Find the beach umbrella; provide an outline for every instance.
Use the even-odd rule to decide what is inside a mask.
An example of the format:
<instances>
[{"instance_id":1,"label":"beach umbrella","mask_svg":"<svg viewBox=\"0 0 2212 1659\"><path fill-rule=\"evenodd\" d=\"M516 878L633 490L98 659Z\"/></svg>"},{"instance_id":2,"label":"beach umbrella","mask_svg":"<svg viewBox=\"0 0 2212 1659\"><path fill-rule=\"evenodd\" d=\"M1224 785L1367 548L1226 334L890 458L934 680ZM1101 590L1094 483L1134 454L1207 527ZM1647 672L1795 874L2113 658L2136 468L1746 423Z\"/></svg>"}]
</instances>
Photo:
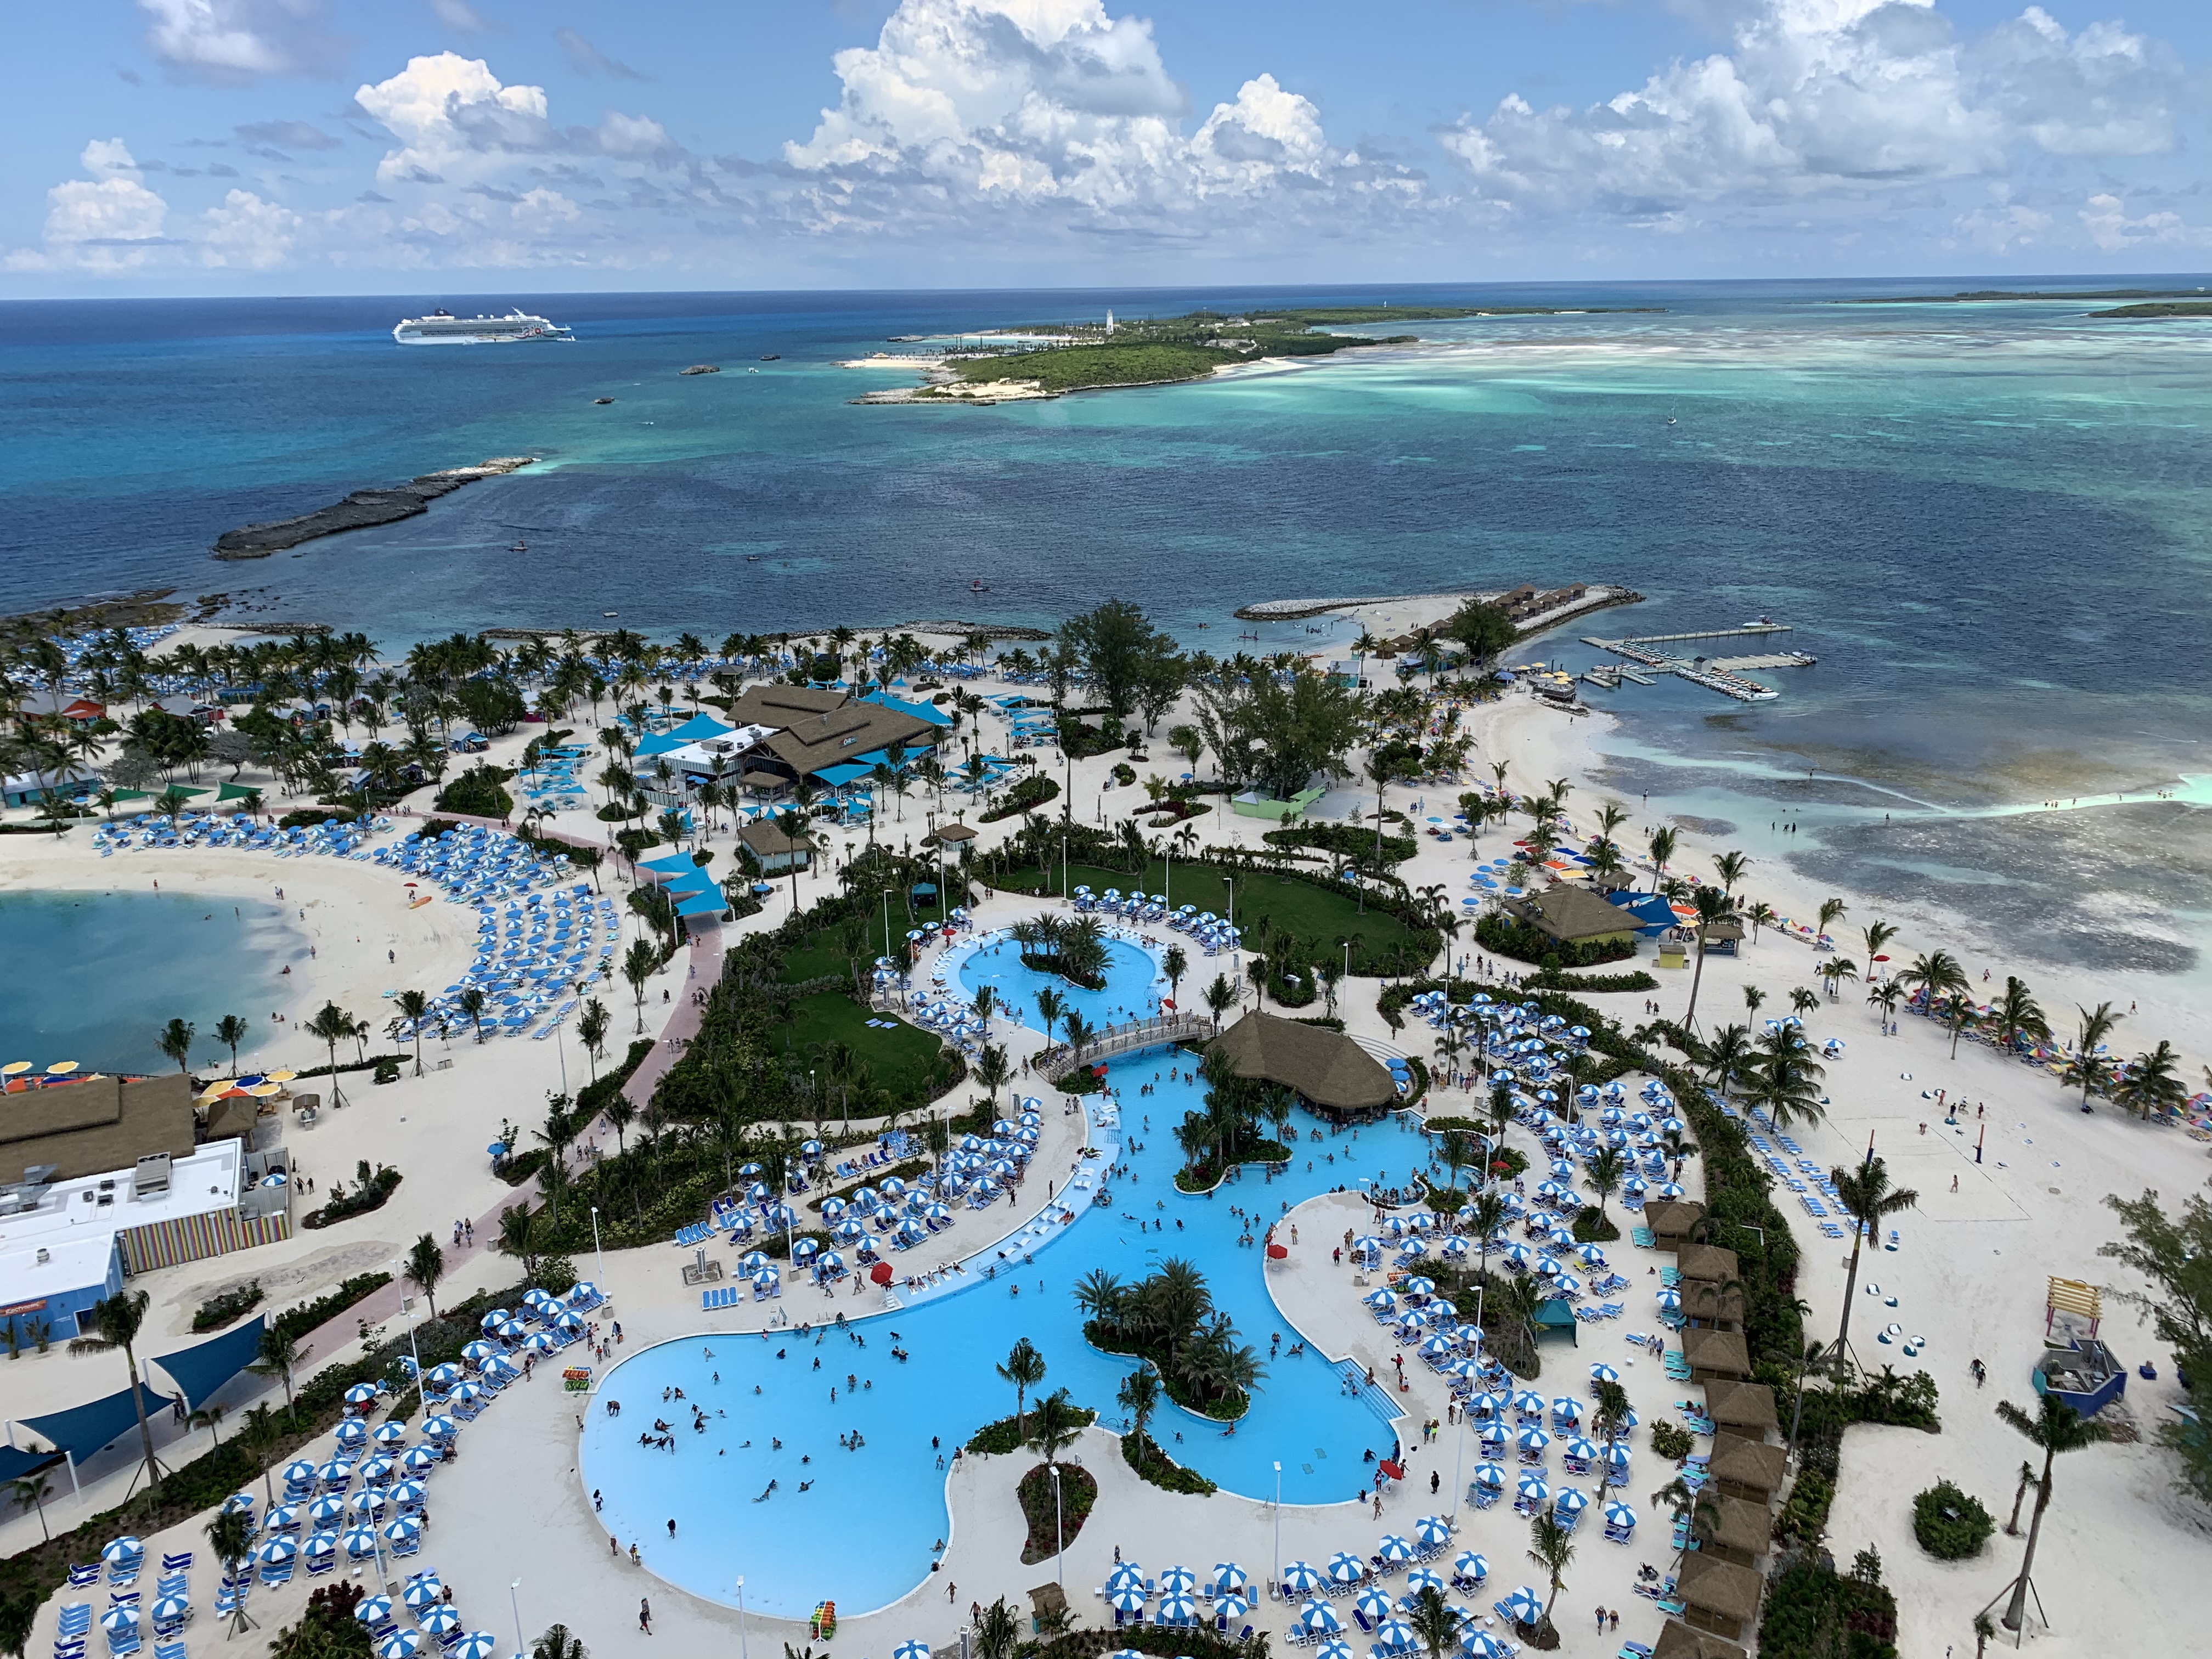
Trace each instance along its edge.
<instances>
[{"instance_id":1,"label":"beach umbrella","mask_svg":"<svg viewBox=\"0 0 2212 1659\"><path fill-rule=\"evenodd\" d=\"M1627 1480L1632 1461L1628 1449L1624 1445L1615 1444L1607 1450L1606 1456L1609 1480L1615 1484Z\"/></svg>"},{"instance_id":2,"label":"beach umbrella","mask_svg":"<svg viewBox=\"0 0 2212 1659\"><path fill-rule=\"evenodd\" d=\"M1133 1582L1141 1587L1143 1580L1142 1568L1133 1560L1125 1560L1115 1565L1107 1576L1107 1586L1110 1589L1121 1587Z\"/></svg>"},{"instance_id":3,"label":"beach umbrella","mask_svg":"<svg viewBox=\"0 0 2212 1659\"><path fill-rule=\"evenodd\" d=\"M413 1659L421 1644L420 1632L409 1629L398 1629L388 1635L377 1646L378 1659Z\"/></svg>"},{"instance_id":4,"label":"beach umbrella","mask_svg":"<svg viewBox=\"0 0 2212 1659\"><path fill-rule=\"evenodd\" d=\"M342 1535L341 1540L349 1557L358 1559L372 1556L376 1553L376 1536L373 1528L362 1524L349 1528Z\"/></svg>"},{"instance_id":5,"label":"beach umbrella","mask_svg":"<svg viewBox=\"0 0 2212 1659\"><path fill-rule=\"evenodd\" d=\"M1533 1504L1540 1504L1549 1498L1551 1491L1540 1471L1530 1470L1522 1474L1516 1484L1516 1496Z\"/></svg>"},{"instance_id":6,"label":"beach umbrella","mask_svg":"<svg viewBox=\"0 0 2212 1659\"><path fill-rule=\"evenodd\" d=\"M451 1388L464 1380L465 1374L460 1366L450 1362L446 1362L434 1367L427 1373L423 1380L428 1386L439 1389Z\"/></svg>"},{"instance_id":7,"label":"beach umbrella","mask_svg":"<svg viewBox=\"0 0 2212 1659\"><path fill-rule=\"evenodd\" d=\"M1407 1589L1409 1597L1418 1596L1422 1589L1433 1589L1442 1594L1448 1589L1445 1580L1432 1570L1424 1567L1415 1569L1407 1574Z\"/></svg>"},{"instance_id":8,"label":"beach umbrella","mask_svg":"<svg viewBox=\"0 0 2212 1659\"><path fill-rule=\"evenodd\" d=\"M372 1458L363 1464L361 1471L365 1485L383 1486L390 1482L397 1461L390 1456L380 1455Z\"/></svg>"},{"instance_id":9,"label":"beach umbrella","mask_svg":"<svg viewBox=\"0 0 2212 1659\"><path fill-rule=\"evenodd\" d=\"M488 1632L478 1631L469 1632L452 1643L446 1650L446 1659L494 1659L497 1646L496 1639Z\"/></svg>"},{"instance_id":10,"label":"beach umbrella","mask_svg":"<svg viewBox=\"0 0 2212 1659\"><path fill-rule=\"evenodd\" d=\"M373 1516L386 1507L390 1500L388 1490L381 1488L369 1488L355 1494L348 1502L348 1508L356 1516Z\"/></svg>"},{"instance_id":11,"label":"beach umbrella","mask_svg":"<svg viewBox=\"0 0 2212 1659\"><path fill-rule=\"evenodd\" d=\"M1519 1624L1534 1625L1542 1617L1544 1607L1543 1600L1534 1589L1526 1585L1517 1588L1506 1598L1503 1605L1507 1615Z\"/></svg>"},{"instance_id":12,"label":"beach umbrella","mask_svg":"<svg viewBox=\"0 0 2212 1659\"><path fill-rule=\"evenodd\" d=\"M1464 1551L1455 1557L1453 1565L1453 1571L1455 1577L1480 1583L1488 1577L1489 1566L1486 1557L1478 1552Z\"/></svg>"},{"instance_id":13,"label":"beach umbrella","mask_svg":"<svg viewBox=\"0 0 2212 1659\"><path fill-rule=\"evenodd\" d=\"M1553 1501L1554 1512L1564 1519L1568 1516L1577 1516L1588 1506L1589 1500L1587 1495L1576 1487L1561 1489Z\"/></svg>"},{"instance_id":14,"label":"beach umbrella","mask_svg":"<svg viewBox=\"0 0 2212 1659\"><path fill-rule=\"evenodd\" d=\"M1505 1439L1505 1427L1502 1421L1493 1420L1483 1424L1478 1431L1478 1439L1484 1454L1493 1455L1502 1452Z\"/></svg>"},{"instance_id":15,"label":"beach umbrella","mask_svg":"<svg viewBox=\"0 0 2212 1659\"><path fill-rule=\"evenodd\" d=\"M268 1540L257 1550L255 1559L264 1565L279 1565L290 1562L298 1553L297 1545L289 1538L277 1537Z\"/></svg>"},{"instance_id":16,"label":"beach umbrella","mask_svg":"<svg viewBox=\"0 0 2212 1659\"><path fill-rule=\"evenodd\" d=\"M1109 1604L1116 1612L1127 1614L1141 1612L1146 1603L1146 1594L1139 1583L1128 1583L1110 1590L1108 1598Z\"/></svg>"},{"instance_id":17,"label":"beach umbrella","mask_svg":"<svg viewBox=\"0 0 2212 1659\"><path fill-rule=\"evenodd\" d=\"M435 1468L440 1460L436 1453L427 1447L418 1446L407 1451L400 1460L402 1468L409 1476L419 1476L426 1474Z\"/></svg>"},{"instance_id":18,"label":"beach umbrella","mask_svg":"<svg viewBox=\"0 0 2212 1659\"><path fill-rule=\"evenodd\" d=\"M1287 1564L1283 1569L1283 1585L1287 1591L1298 1592L1312 1589L1322 1582L1321 1574L1310 1563L1301 1559Z\"/></svg>"},{"instance_id":19,"label":"beach umbrella","mask_svg":"<svg viewBox=\"0 0 2212 1659\"><path fill-rule=\"evenodd\" d=\"M418 1621L422 1629L434 1637L442 1638L458 1628L462 1621L459 1612L450 1605L441 1602L422 1613Z\"/></svg>"},{"instance_id":20,"label":"beach umbrella","mask_svg":"<svg viewBox=\"0 0 2212 1659\"><path fill-rule=\"evenodd\" d=\"M1177 1565L1163 1571L1158 1578L1158 1588L1163 1594L1187 1594L1194 1589L1196 1582L1194 1574L1186 1566Z\"/></svg>"},{"instance_id":21,"label":"beach umbrella","mask_svg":"<svg viewBox=\"0 0 2212 1659\"><path fill-rule=\"evenodd\" d=\"M1379 1626L1375 1632L1376 1645L1385 1652L1396 1653L1406 1651L1413 1646L1415 1638L1412 1628L1402 1619L1391 1618Z\"/></svg>"},{"instance_id":22,"label":"beach umbrella","mask_svg":"<svg viewBox=\"0 0 2212 1659\"><path fill-rule=\"evenodd\" d=\"M1387 1562L1401 1563L1412 1559L1416 1552L1410 1541L1399 1534L1387 1534L1381 1539L1376 1551Z\"/></svg>"},{"instance_id":23,"label":"beach umbrella","mask_svg":"<svg viewBox=\"0 0 2212 1659\"><path fill-rule=\"evenodd\" d=\"M388 1449L396 1449L404 1445L407 1432L404 1425L394 1422L387 1422L374 1431L371 1438L378 1447Z\"/></svg>"},{"instance_id":24,"label":"beach umbrella","mask_svg":"<svg viewBox=\"0 0 2212 1659\"><path fill-rule=\"evenodd\" d=\"M422 1528L422 1521L412 1516L401 1516L386 1524L382 1530L386 1542L397 1546L407 1544L420 1537Z\"/></svg>"},{"instance_id":25,"label":"beach umbrella","mask_svg":"<svg viewBox=\"0 0 2212 1659\"><path fill-rule=\"evenodd\" d=\"M1564 1449L1565 1455L1571 1460L1587 1463L1600 1455L1600 1449L1588 1439L1575 1436L1567 1441Z\"/></svg>"},{"instance_id":26,"label":"beach umbrella","mask_svg":"<svg viewBox=\"0 0 2212 1659\"><path fill-rule=\"evenodd\" d=\"M1657 1304L1662 1310L1679 1310L1681 1304L1680 1291L1669 1286L1658 1291Z\"/></svg>"},{"instance_id":27,"label":"beach umbrella","mask_svg":"<svg viewBox=\"0 0 2212 1659\"><path fill-rule=\"evenodd\" d=\"M1571 1424L1579 1421L1583 1410L1582 1402L1571 1397L1556 1397L1552 1403L1552 1410L1555 1421L1563 1424Z\"/></svg>"},{"instance_id":28,"label":"beach umbrella","mask_svg":"<svg viewBox=\"0 0 2212 1659\"><path fill-rule=\"evenodd\" d=\"M1395 1610L1395 1605L1388 1593L1377 1586L1370 1585L1361 1590L1352 1602L1358 1611L1370 1620L1378 1620L1389 1617Z\"/></svg>"},{"instance_id":29,"label":"beach umbrella","mask_svg":"<svg viewBox=\"0 0 2212 1659\"><path fill-rule=\"evenodd\" d=\"M1495 1393L1484 1392L1474 1395L1468 1402L1468 1410L1478 1418L1493 1418L1510 1409L1510 1400L1508 1396Z\"/></svg>"},{"instance_id":30,"label":"beach umbrella","mask_svg":"<svg viewBox=\"0 0 2212 1659\"><path fill-rule=\"evenodd\" d=\"M1637 1514L1628 1504L1619 1500L1611 1500L1605 1505L1604 1517L1607 1527L1626 1531L1633 1528L1637 1523Z\"/></svg>"},{"instance_id":31,"label":"beach umbrella","mask_svg":"<svg viewBox=\"0 0 2212 1659\"><path fill-rule=\"evenodd\" d=\"M316 1477L316 1466L310 1462L301 1459L287 1465L282 1474L288 1486L304 1486L313 1483Z\"/></svg>"},{"instance_id":32,"label":"beach umbrella","mask_svg":"<svg viewBox=\"0 0 2212 1659\"><path fill-rule=\"evenodd\" d=\"M1196 1603L1189 1595L1180 1593L1164 1593L1155 1615L1158 1622L1174 1625L1188 1624L1194 1619Z\"/></svg>"},{"instance_id":33,"label":"beach umbrella","mask_svg":"<svg viewBox=\"0 0 2212 1659\"><path fill-rule=\"evenodd\" d=\"M1616 1369L1603 1362L1594 1362L1589 1370L1593 1382L1618 1382L1620 1375Z\"/></svg>"},{"instance_id":34,"label":"beach umbrella","mask_svg":"<svg viewBox=\"0 0 2212 1659\"><path fill-rule=\"evenodd\" d=\"M1541 1418L1547 1407L1544 1397L1532 1390L1524 1389L1516 1394L1511 1401L1514 1411L1518 1414Z\"/></svg>"},{"instance_id":35,"label":"beach umbrella","mask_svg":"<svg viewBox=\"0 0 2212 1659\"><path fill-rule=\"evenodd\" d=\"M1340 1584L1355 1583L1366 1575L1366 1565L1360 1557L1346 1552L1338 1552L1331 1556L1326 1568L1327 1574L1331 1582Z\"/></svg>"},{"instance_id":36,"label":"beach umbrella","mask_svg":"<svg viewBox=\"0 0 2212 1659\"><path fill-rule=\"evenodd\" d=\"M116 1635L122 1635L136 1630L140 1616L137 1607L129 1606L111 1607L100 1620L104 1630Z\"/></svg>"},{"instance_id":37,"label":"beach umbrella","mask_svg":"<svg viewBox=\"0 0 2212 1659\"><path fill-rule=\"evenodd\" d=\"M1494 1462L1484 1462L1477 1465L1473 1473L1473 1483L1493 1490L1502 1490L1504 1484L1504 1469Z\"/></svg>"},{"instance_id":38,"label":"beach umbrella","mask_svg":"<svg viewBox=\"0 0 2212 1659\"><path fill-rule=\"evenodd\" d=\"M1486 1632L1477 1629L1470 1632L1465 1638L1462 1650L1468 1659L1507 1659L1512 1650Z\"/></svg>"},{"instance_id":39,"label":"beach umbrella","mask_svg":"<svg viewBox=\"0 0 2212 1659\"><path fill-rule=\"evenodd\" d=\"M297 1505L283 1504L270 1510L263 1521L263 1529L268 1533L292 1529L297 1526Z\"/></svg>"},{"instance_id":40,"label":"beach umbrella","mask_svg":"<svg viewBox=\"0 0 2212 1659\"><path fill-rule=\"evenodd\" d=\"M310 1558L319 1558L333 1554L337 1546L337 1534L332 1531L325 1530L316 1532L307 1539L302 1547L303 1553Z\"/></svg>"},{"instance_id":41,"label":"beach umbrella","mask_svg":"<svg viewBox=\"0 0 2212 1659\"><path fill-rule=\"evenodd\" d=\"M459 1425L458 1420L449 1416L441 1414L426 1418L422 1424L422 1431L427 1438L435 1440L451 1440L457 1436Z\"/></svg>"},{"instance_id":42,"label":"beach umbrella","mask_svg":"<svg viewBox=\"0 0 2212 1659\"><path fill-rule=\"evenodd\" d=\"M500 1355L501 1350L493 1343L480 1339L466 1344L461 1352L462 1359L471 1364L479 1365Z\"/></svg>"},{"instance_id":43,"label":"beach umbrella","mask_svg":"<svg viewBox=\"0 0 2212 1659\"><path fill-rule=\"evenodd\" d=\"M379 1395L379 1390L374 1385L364 1382L353 1385L345 1391L343 1398L347 1405L359 1408L374 1403Z\"/></svg>"},{"instance_id":44,"label":"beach umbrella","mask_svg":"<svg viewBox=\"0 0 2212 1659\"><path fill-rule=\"evenodd\" d=\"M418 1507L425 1498L427 1488L422 1480L411 1478L402 1481L389 1489L391 1499L395 1505L404 1508Z\"/></svg>"},{"instance_id":45,"label":"beach umbrella","mask_svg":"<svg viewBox=\"0 0 2212 1659\"><path fill-rule=\"evenodd\" d=\"M166 1596L156 1600L151 1606L150 1615L156 1625L168 1625L180 1622L189 1616L192 1611L191 1602L183 1596Z\"/></svg>"},{"instance_id":46,"label":"beach umbrella","mask_svg":"<svg viewBox=\"0 0 2212 1659\"><path fill-rule=\"evenodd\" d=\"M928 1644L917 1640L910 1639L897 1645L893 1651L893 1659L931 1659L931 1650Z\"/></svg>"},{"instance_id":47,"label":"beach umbrella","mask_svg":"<svg viewBox=\"0 0 2212 1659\"><path fill-rule=\"evenodd\" d=\"M1242 1591L1231 1591L1219 1596L1215 1604L1216 1618L1224 1620L1243 1619L1250 1611L1255 1602Z\"/></svg>"},{"instance_id":48,"label":"beach umbrella","mask_svg":"<svg viewBox=\"0 0 2212 1659\"><path fill-rule=\"evenodd\" d=\"M340 1449L356 1449L366 1445L368 1437L368 1426L356 1418L343 1419L337 1426L334 1437Z\"/></svg>"},{"instance_id":49,"label":"beach umbrella","mask_svg":"<svg viewBox=\"0 0 2212 1659\"><path fill-rule=\"evenodd\" d=\"M1332 1634L1340 1631L1343 1627L1333 1607L1327 1601L1316 1598L1307 1601L1302 1607L1297 1617L1301 1630L1317 1634Z\"/></svg>"},{"instance_id":50,"label":"beach umbrella","mask_svg":"<svg viewBox=\"0 0 2212 1659\"><path fill-rule=\"evenodd\" d=\"M377 1594L366 1596L356 1606L353 1615L358 1621L371 1627L389 1620L392 1616L393 1603L387 1595Z\"/></svg>"},{"instance_id":51,"label":"beach umbrella","mask_svg":"<svg viewBox=\"0 0 2212 1659\"><path fill-rule=\"evenodd\" d=\"M1552 1437L1547 1431L1532 1424L1521 1428L1516 1437L1516 1443L1520 1450L1525 1453L1541 1453L1550 1445Z\"/></svg>"},{"instance_id":52,"label":"beach umbrella","mask_svg":"<svg viewBox=\"0 0 2212 1659\"><path fill-rule=\"evenodd\" d=\"M1449 1541L1451 1534L1449 1522L1439 1516L1426 1516L1416 1522L1415 1536L1424 1547L1431 1548L1440 1547Z\"/></svg>"},{"instance_id":53,"label":"beach umbrella","mask_svg":"<svg viewBox=\"0 0 2212 1659\"><path fill-rule=\"evenodd\" d=\"M1316 1659L1353 1659L1353 1650L1350 1644L1340 1638L1325 1642L1316 1651Z\"/></svg>"},{"instance_id":54,"label":"beach umbrella","mask_svg":"<svg viewBox=\"0 0 2212 1659\"><path fill-rule=\"evenodd\" d=\"M504 1341L514 1342L521 1340L526 1335L526 1328L520 1320L511 1317L501 1321L491 1328L491 1334Z\"/></svg>"},{"instance_id":55,"label":"beach umbrella","mask_svg":"<svg viewBox=\"0 0 2212 1659\"><path fill-rule=\"evenodd\" d=\"M1217 1594L1225 1594L1243 1589L1249 1584L1249 1576L1241 1565L1231 1561L1223 1561L1214 1564L1212 1581Z\"/></svg>"},{"instance_id":56,"label":"beach umbrella","mask_svg":"<svg viewBox=\"0 0 2212 1659\"><path fill-rule=\"evenodd\" d=\"M403 1592L402 1601L410 1610L420 1613L439 1601L441 1587L438 1580L432 1578L417 1578L408 1583Z\"/></svg>"}]
</instances>

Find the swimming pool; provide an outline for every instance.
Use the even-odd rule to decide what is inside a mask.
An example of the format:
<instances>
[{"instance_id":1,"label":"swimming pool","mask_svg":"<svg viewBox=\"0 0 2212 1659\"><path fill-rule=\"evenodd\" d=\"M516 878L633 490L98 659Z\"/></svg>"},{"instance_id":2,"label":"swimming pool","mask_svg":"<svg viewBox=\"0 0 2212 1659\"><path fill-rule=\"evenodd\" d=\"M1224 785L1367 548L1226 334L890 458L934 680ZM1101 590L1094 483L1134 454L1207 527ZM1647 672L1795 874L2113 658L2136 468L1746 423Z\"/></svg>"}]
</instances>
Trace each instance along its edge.
<instances>
[{"instance_id":1,"label":"swimming pool","mask_svg":"<svg viewBox=\"0 0 2212 1659\"><path fill-rule=\"evenodd\" d=\"M1106 940L1107 965L1103 989L1088 990L1054 974L1041 972L1022 963L1019 949L1009 937L981 939L960 957L954 971L969 999L986 983L994 988L1000 1006L1029 1029L1043 1030L1035 999L1046 988L1057 992L1066 1007L1079 1012L1094 1027L1158 1015L1159 997L1166 994L1167 984L1154 953L1132 940L1115 938Z\"/></svg>"},{"instance_id":2,"label":"swimming pool","mask_svg":"<svg viewBox=\"0 0 2212 1659\"><path fill-rule=\"evenodd\" d=\"M589 1413L579 1463L586 1488L604 1492L603 1522L624 1547L637 1540L653 1571L703 1598L734 1606L734 1578L744 1574L748 1608L799 1620L827 1597L847 1616L893 1602L928 1577L935 1543L951 1526L939 1463L980 1425L1012 1413L1015 1397L994 1370L1017 1336L1028 1335L1047 1359L1046 1392L1060 1388L1116 1425L1115 1391L1134 1363L1089 1347L1072 1293L1075 1280L1095 1267L1134 1279L1170 1255L1192 1258L1244 1340L1265 1356L1272 1332L1293 1343L1263 1284L1261 1249L1237 1243L1243 1227L1231 1206L1269 1218L1316 1194L1425 1164L1426 1139L1397 1117L1303 1148L1286 1175L1267 1183L1256 1170L1206 1199L1176 1194L1172 1125L1200 1103L1201 1088L1169 1074L1192 1057L1158 1049L1113 1061L1109 1081L1123 1093L1123 1122L1092 1132L1107 1161L1127 1162L1133 1174L1113 1182L1111 1208L1087 1207L1030 1261L983 1280L979 1260L962 1289L896 1312L854 1319L848 1328L680 1339L628 1356L608 1373L595 1399L622 1401L621 1417ZM1235 1435L1164 1404L1152 1431L1178 1460L1242 1495L1272 1498L1279 1458L1285 1503L1341 1502L1366 1489L1363 1450L1389 1446L1390 1407L1372 1389L1346 1394L1338 1368L1310 1352L1275 1359ZM661 1404L662 1389L678 1387L708 1414L706 1431L691 1431L687 1406ZM637 1443L657 1416L677 1426L674 1454ZM877 1304L873 1294L836 1304L846 1311ZM793 1318L830 1304L797 1297ZM1321 1124L1302 1112L1295 1121L1302 1138Z\"/></svg>"}]
</instances>

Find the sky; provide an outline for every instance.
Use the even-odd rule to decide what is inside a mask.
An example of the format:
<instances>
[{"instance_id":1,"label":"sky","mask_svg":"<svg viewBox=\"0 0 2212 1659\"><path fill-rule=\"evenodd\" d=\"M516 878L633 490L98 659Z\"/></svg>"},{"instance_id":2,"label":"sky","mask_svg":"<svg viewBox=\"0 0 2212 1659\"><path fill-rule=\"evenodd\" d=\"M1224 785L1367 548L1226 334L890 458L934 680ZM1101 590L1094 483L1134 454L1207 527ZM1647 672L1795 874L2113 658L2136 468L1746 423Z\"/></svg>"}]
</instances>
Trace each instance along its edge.
<instances>
[{"instance_id":1,"label":"sky","mask_svg":"<svg viewBox=\"0 0 2212 1659\"><path fill-rule=\"evenodd\" d=\"M937 287L1803 276L2203 270L2212 266L2212 9L2202 0L85 0L11 10L0 112L0 295Z\"/></svg>"}]
</instances>

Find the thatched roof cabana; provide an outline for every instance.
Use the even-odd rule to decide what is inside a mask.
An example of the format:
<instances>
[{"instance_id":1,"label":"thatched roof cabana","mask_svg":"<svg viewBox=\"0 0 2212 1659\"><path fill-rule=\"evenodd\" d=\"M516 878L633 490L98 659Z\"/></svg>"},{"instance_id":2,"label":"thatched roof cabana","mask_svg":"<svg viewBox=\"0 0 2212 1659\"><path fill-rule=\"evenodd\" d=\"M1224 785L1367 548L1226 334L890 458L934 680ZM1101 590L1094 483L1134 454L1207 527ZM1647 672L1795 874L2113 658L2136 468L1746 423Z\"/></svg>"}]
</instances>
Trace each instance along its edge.
<instances>
[{"instance_id":1,"label":"thatched roof cabana","mask_svg":"<svg viewBox=\"0 0 2212 1659\"><path fill-rule=\"evenodd\" d=\"M1316 1109L1339 1115L1376 1113L1396 1106L1399 1097L1390 1073L1350 1037L1333 1030L1252 1011L1207 1045L1206 1053L1224 1057L1240 1077L1271 1081L1290 1088Z\"/></svg>"}]
</instances>

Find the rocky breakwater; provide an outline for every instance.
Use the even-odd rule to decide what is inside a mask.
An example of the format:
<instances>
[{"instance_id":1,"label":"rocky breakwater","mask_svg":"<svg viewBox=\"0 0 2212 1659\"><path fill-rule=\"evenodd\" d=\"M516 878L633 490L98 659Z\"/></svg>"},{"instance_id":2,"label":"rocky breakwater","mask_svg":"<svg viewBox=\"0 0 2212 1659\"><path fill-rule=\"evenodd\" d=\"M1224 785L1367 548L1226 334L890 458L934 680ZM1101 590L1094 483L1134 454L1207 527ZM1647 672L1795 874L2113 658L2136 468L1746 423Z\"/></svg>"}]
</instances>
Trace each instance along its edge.
<instances>
[{"instance_id":1,"label":"rocky breakwater","mask_svg":"<svg viewBox=\"0 0 2212 1659\"><path fill-rule=\"evenodd\" d=\"M536 456L494 458L474 465L446 469L418 476L399 485L358 489L337 503L292 518L253 524L223 533L213 545L213 556L219 560L238 561L265 557L308 541L346 531L388 524L425 513L429 502L479 479L505 476L534 462Z\"/></svg>"}]
</instances>

